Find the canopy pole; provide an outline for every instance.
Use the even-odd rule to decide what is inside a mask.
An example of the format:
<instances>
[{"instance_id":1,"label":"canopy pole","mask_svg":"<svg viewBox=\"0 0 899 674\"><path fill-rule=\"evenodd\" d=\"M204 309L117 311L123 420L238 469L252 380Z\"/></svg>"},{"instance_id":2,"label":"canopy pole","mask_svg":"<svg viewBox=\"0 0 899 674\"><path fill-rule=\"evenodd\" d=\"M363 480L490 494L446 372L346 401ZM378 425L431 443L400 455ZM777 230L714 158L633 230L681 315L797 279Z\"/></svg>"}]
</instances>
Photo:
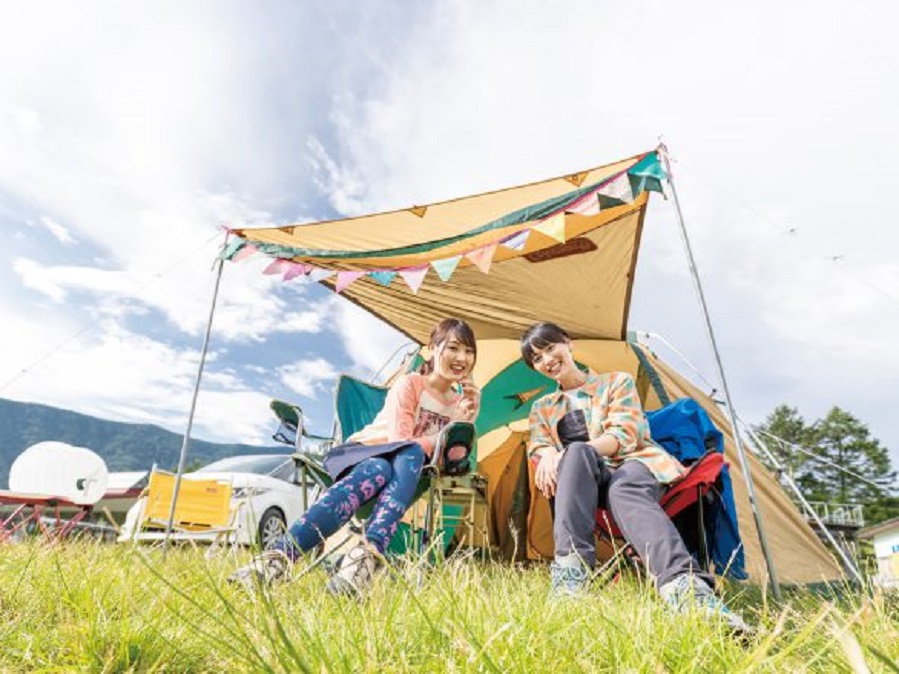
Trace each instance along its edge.
<instances>
[{"instance_id":1,"label":"canopy pole","mask_svg":"<svg viewBox=\"0 0 899 674\"><path fill-rule=\"evenodd\" d=\"M667 148L664 143L660 143L659 150L664 163L677 215L681 237L684 245L689 267L703 315L707 333L711 345L726 401L728 416L746 485L749 502L752 510L760 544L764 555L772 591L776 601L783 601L776 571L767 542L762 518L755 495L755 491L748 461L737 424L733 405L722 362L715 338L697 267L695 261L674 182Z\"/></svg>"},{"instance_id":2,"label":"canopy pole","mask_svg":"<svg viewBox=\"0 0 899 674\"><path fill-rule=\"evenodd\" d=\"M181 447L179 462L174 485L168 521L166 527L162 553L164 559L167 552L169 540L173 527L177 499L179 494L182 477L185 467L187 454L190 443L191 433L200 386L206 360L215 310L223 271L224 259L219 259L215 279L213 292L205 334L186 428Z\"/></svg>"}]
</instances>

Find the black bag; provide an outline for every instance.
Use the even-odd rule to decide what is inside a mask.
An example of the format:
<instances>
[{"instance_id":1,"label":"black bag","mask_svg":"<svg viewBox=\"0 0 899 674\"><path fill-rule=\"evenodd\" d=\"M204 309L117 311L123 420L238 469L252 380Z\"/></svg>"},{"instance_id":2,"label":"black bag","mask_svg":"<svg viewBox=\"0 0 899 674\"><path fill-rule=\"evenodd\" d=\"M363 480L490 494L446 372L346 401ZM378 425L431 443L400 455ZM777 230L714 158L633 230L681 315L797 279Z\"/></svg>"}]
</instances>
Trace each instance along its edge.
<instances>
[{"instance_id":1,"label":"black bag","mask_svg":"<svg viewBox=\"0 0 899 674\"><path fill-rule=\"evenodd\" d=\"M586 418L584 411L579 409L570 411L561 418L557 424L556 431L563 448L567 448L570 443L577 442L585 442L589 440Z\"/></svg>"}]
</instances>

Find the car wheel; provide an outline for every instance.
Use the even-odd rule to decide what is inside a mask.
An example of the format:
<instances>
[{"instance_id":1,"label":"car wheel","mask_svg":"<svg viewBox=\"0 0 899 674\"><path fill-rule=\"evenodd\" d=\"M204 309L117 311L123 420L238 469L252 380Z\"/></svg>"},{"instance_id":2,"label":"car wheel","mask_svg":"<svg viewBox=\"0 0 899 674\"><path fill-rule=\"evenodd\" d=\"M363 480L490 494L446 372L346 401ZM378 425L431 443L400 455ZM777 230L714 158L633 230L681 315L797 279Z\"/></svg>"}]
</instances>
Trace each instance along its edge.
<instances>
[{"instance_id":1,"label":"car wheel","mask_svg":"<svg viewBox=\"0 0 899 674\"><path fill-rule=\"evenodd\" d=\"M269 507L263 514L259 522L257 531L258 541L263 550L270 548L274 542L286 532L286 522L283 514L277 507Z\"/></svg>"}]
</instances>

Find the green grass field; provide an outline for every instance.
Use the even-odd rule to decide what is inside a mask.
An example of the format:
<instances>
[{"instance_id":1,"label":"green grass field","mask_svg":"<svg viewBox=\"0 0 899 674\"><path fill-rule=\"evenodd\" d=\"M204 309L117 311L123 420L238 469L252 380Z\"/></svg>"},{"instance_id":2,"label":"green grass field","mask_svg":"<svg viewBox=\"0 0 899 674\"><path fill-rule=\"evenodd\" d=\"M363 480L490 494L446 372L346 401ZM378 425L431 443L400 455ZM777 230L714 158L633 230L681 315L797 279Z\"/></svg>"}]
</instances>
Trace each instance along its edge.
<instances>
[{"instance_id":1,"label":"green grass field","mask_svg":"<svg viewBox=\"0 0 899 674\"><path fill-rule=\"evenodd\" d=\"M223 581L250 553L225 551L208 561L202 549L172 549L164 561L159 550L78 542L51 545L28 542L0 546L0 671L57 672L191 671L354 672L426 671L431 672L566 672L589 671L712 672L749 671L899 671L899 595L844 590L828 600L804 590L788 592L783 605L776 605L756 588L730 587L726 592L729 603L760 629L746 644L696 614L676 615L667 611L650 587L632 577L594 590L586 600L548 601L548 571L542 564L525 568L458 558L430 568L411 562L399 564L381 579L366 602L332 598L323 591L325 573L319 568L268 593L252 594Z\"/></svg>"}]
</instances>

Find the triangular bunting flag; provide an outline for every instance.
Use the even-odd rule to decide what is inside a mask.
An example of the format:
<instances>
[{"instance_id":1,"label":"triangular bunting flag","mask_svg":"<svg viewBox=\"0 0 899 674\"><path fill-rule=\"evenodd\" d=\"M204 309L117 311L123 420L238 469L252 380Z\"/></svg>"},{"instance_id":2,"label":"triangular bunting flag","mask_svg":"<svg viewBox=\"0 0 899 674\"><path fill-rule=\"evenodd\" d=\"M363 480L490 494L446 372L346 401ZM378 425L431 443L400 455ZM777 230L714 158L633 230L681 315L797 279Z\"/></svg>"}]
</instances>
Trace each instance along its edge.
<instances>
[{"instance_id":1,"label":"triangular bunting flag","mask_svg":"<svg viewBox=\"0 0 899 674\"><path fill-rule=\"evenodd\" d=\"M287 270L288 261L279 258L274 260L263 270L263 274L268 275L277 275L281 274Z\"/></svg>"},{"instance_id":2,"label":"triangular bunting flag","mask_svg":"<svg viewBox=\"0 0 899 674\"><path fill-rule=\"evenodd\" d=\"M428 206L414 206L409 209L412 213L420 218L424 217L427 211Z\"/></svg>"},{"instance_id":3,"label":"triangular bunting flag","mask_svg":"<svg viewBox=\"0 0 899 674\"><path fill-rule=\"evenodd\" d=\"M657 152L650 152L644 157L628 171L629 175L641 177L652 178L661 181L667 178L666 173L658 157Z\"/></svg>"},{"instance_id":4,"label":"triangular bunting flag","mask_svg":"<svg viewBox=\"0 0 899 674\"><path fill-rule=\"evenodd\" d=\"M591 192L572 203L565 211L582 215L596 215L601 211L596 192Z\"/></svg>"},{"instance_id":5,"label":"triangular bunting flag","mask_svg":"<svg viewBox=\"0 0 899 674\"><path fill-rule=\"evenodd\" d=\"M523 250L528 240L531 231L530 229L526 229L505 238L500 241L500 244L505 247L514 250L519 251Z\"/></svg>"},{"instance_id":6,"label":"triangular bunting flag","mask_svg":"<svg viewBox=\"0 0 899 674\"><path fill-rule=\"evenodd\" d=\"M441 281L445 282L449 280L462 258L461 254L445 259L432 261L431 265L438 275Z\"/></svg>"},{"instance_id":7,"label":"triangular bunting flag","mask_svg":"<svg viewBox=\"0 0 899 674\"><path fill-rule=\"evenodd\" d=\"M310 269L306 276L309 283L317 283L335 275L336 271L317 268L310 268Z\"/></svg>"},{"instance_id":8,"label":"triangular bunting flag","mask_svg":"<svg viewBox=\"0 0 899 674\"><path fill-rule=\"evenodd\" d=\"M240 262L250 257L258 252L258 249L252 244L248 243L240 248L231 258L233 262Z\"/></svg>"},{"instance_id":9,"label":"triangular bunting flag","mask_svg":"<svg viewBox=\"0 0 899 674\"><path fill-rule=\"evenodd\" d=\"M580 187L586 178L589 173L585 171L579 173L567 176L564 179L578 187Z\"/></svg>"},{"instance_id":10,"label":"triangular bunting flag","mask_svg":"<svg viewBox=\"0 0 899 674\"><path fill-rule=\"evenodd\" d=\"M365 275L366 272L362 271L340 271L337 273L336 292L340 293L360 277Z\"/></svg>"},{"instance_id":11,"label":"triangular bunting flag","mask_svg":"<svg viewBox=\"0 0 899 674\"><path fill-rule=\"evenodd\" d=\"M311 268L302 263L288 262L284 277L284 281L289 281L299 276L307 274L310 269Z\"/></svg>"},{"instance_id":12,"label":"triangular bunting flag","mask_svg":"<svg viewBox=\"0 0 899 674\"><path fill-rule=\"evenodd\" d=\"M663 184L661 180L651 176L635 175L629 174L629 178L633 194L636 195L644 191L653 191L658 192L664 195Z\"/></svg>"},{"instance_id":13,"label":"triangular bunting flag","mask_svg":"<svg viewBox=\"0 0 899 674\"><path fill-rule=\"evenodd\" d=\"M233 260L235 254L242 250L247 243L241 239L235 239L226 243L222 248L218 255L218 259L223 260Z\"/></svg>"},{"instance_id":14,"label":"triangular bunting flag","mask_svg":"<svg viewBox=\"0 0 899 674\"><path fill-rule=\"evenodd\" d=\"M563 243L566 241L565 230L565 218L564 213L558 213L546 219L532 229Z\"/></svg>"},{"instance_id":15,"label":"triangular bunting flag","mask_svg":"<svg viewBox=\"0 0 899 674\"><path fill-rule=\"evenodd\" d=\"M416 294L422 285L429 268L428 264L419 266L407 268L398 270L399 275L402 277L414 294Z\"/></svg>"},{"instance_id":16,"label":"triangular bunting flag","mask_svg":"<svg viewBox=\"0 0 899 674\"><path fill-rule=\"evenodd\" d=\"M658 192L664 195L663 182L667 177L665 170L659 159L658 152L650 152L628 171L629 176L632 189L635 195L645 191L653 191Z\"/></svg>"},{"instance_id":17,"label":"triangular bunting flag","mask_svg":"<svg viewBox=\"0 0 899 674\"><path fill-rule=\"evenodd\" d=\"M629 177L626 173L623 173L604 185L597 190L597 194L601 207L607 207L624 203L631 203L634 198Z\"/></svg>"},{"instance_id":18,"label":"triangular bunting flag","mask_svg":"<svg viewBox=\"0 0 899 674\"><path fill-rule=\"evenodd\" d=\"M382 286L389 286L395 276L396 276L397 272L392 270L386 270L384 271L374 271L368 273L369 277L373 279Z\"/></svg>"},{"instance_id":19,"label":"triangular bunting flag","mask_svg":"<svg viewBox=\"0 0 899 674\"><path fill-rule=\"evenodd\" d=\"M498 244L495 242L490 244L466 253L464 256L480 269L484 274L488 273Z\"/></svg>"}]
</instances>

